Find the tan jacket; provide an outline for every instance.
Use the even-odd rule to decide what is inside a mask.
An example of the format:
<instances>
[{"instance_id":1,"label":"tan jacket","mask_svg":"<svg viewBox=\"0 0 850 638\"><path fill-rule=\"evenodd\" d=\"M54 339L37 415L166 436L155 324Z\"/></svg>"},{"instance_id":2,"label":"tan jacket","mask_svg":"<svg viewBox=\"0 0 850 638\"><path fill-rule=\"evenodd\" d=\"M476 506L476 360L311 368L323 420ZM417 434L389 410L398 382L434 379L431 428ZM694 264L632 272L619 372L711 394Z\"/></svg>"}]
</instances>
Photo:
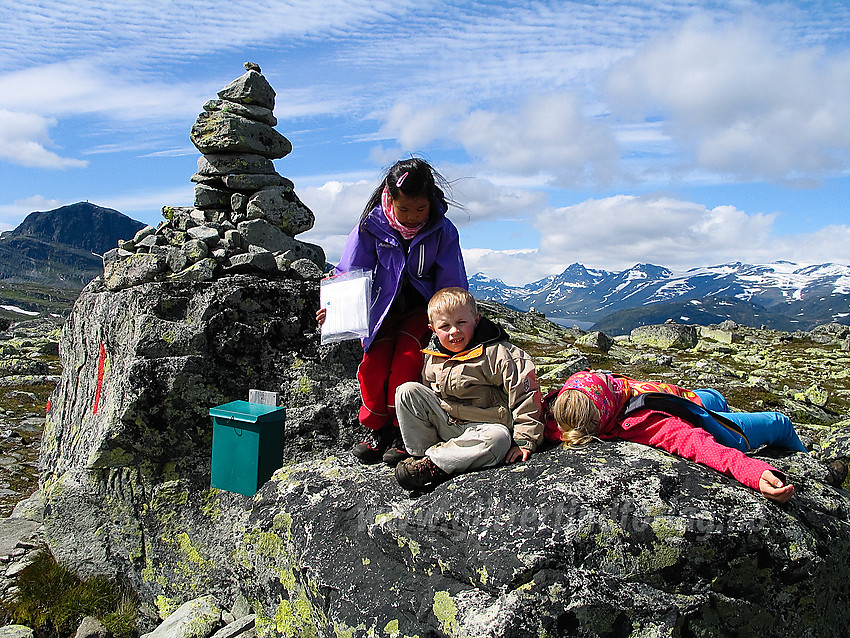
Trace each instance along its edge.
<instances>
[{"instance_id":1,"label":"tan jacket","mask_svg":"<svg viewBox=\"0 0 850 638\"><path fill-rule=\"evenodd\" d=\"M424 349L425 359L422 376L423 383L435 391L440 398L442 407L452 419L463 422L500 423L512 430L515 444L534 450L542 439L544 425L540 420L542 400L533 362L522 349L509 342L503 330L483 317L478 326L488 329L480 323L486 322L495 329L494 337L471 349L451 356L437 350Z\"/></svg>"}]
</instances>

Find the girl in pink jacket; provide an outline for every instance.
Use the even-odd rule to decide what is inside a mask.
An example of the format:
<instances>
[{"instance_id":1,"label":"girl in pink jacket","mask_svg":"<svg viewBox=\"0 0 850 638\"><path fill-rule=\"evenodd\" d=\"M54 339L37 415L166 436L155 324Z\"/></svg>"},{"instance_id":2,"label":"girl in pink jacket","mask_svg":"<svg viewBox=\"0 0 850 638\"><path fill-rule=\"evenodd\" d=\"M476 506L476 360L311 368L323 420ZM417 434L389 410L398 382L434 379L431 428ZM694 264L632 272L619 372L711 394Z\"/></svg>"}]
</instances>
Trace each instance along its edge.
<instances>
[{"instance_id":1,"label":"girl in pink jacket","mask_svg":"<svg viewBox=\"0 0 850 638\"><path fill-rule=\"evenodd\" d=\"M744 452L764 444L772 444L798 451L805 451L789 420L779 413L730 413L721 395L715 391L691 391L665 384L646 384L615 375L587 371L572 375L560 390L551 407L561 440L569 446L587 443L594 437L605 439L619 438L659 448L717 470L760 492L768 498L783 503L792 497L794 490L782 472L765 462L745 455Z\"/></svg>"}]
</instances>

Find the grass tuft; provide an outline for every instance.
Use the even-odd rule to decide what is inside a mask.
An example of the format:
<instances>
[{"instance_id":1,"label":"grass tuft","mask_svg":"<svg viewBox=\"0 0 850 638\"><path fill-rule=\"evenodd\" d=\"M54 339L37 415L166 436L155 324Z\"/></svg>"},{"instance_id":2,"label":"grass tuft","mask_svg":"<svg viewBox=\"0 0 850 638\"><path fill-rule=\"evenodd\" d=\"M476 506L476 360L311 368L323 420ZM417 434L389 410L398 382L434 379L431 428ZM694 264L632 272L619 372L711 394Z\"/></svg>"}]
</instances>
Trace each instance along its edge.
<instances>
[{"instance_id":1,"label":"grass tuft","mask_svg":"<svg viewBox=\"0 0 850 638\"><path fill-rule=\"evenodd\" d=\"M126 588L103 576L82 579L57 563L49 551L45 549L37 553L33 561L18 574L16 581L17 592L8 600L2 602L4 610L12 622L32 628L38 638L67 638L75 633L83 617L90 616L97 618L114 638L132 638L137 635L136 623L137 613L135 596Z\"/></svg>"}]
</instances>

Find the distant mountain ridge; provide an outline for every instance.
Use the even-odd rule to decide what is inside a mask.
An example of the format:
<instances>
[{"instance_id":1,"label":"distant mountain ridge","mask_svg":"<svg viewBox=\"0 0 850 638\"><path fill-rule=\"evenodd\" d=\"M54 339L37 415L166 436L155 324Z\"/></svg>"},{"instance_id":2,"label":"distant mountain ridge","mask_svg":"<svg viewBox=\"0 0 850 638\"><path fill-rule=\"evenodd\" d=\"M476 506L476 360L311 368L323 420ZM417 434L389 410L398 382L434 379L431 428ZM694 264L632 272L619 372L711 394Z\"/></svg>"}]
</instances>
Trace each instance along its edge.
<instances>
[{"instance_id":1,"label":"distant mountain ridge","mask_svg":"<svg viewBox=\"0 0 850 638\"><path fill-rule=\"evenodd\" d=\"M117 246L118 239L130 239L145 225L117 211L86 202L82 202L47 211L39 211L29 214L17 228L0 234L0 281L15 283L30 283L61 288L81 288L102 272L102 253Z\"/></svg>"},{"instance_id":2,"label":"distant mountain ridge","mask_svg":"<svg viewBox=\"0 0 850 638\"><path fill-rule=\"evenodd\" d=\"M560 324L585 323L610 334L627 334L634 326L673 321L705 325L731 319L745 325L762 326L788 331L812 329L815 325L832 322L850 324L850 266L831 263L805 266L785 261L766 264L745 264L741 262L677 271L651 264L640 264L621 272L590 269L576 262L559 274L520 286L511 286L478 273L469 278L470 291L478 298L490 300L520 311L535 309ZM30 213L16 229L0 234L0 289L30 284L44 288L38 292L43 297L50 288L78 290L103 271L101 254L117 245L119 239L130 239L145 225L115 210L83 202L47 211ZM38 309L40 303L12 300L7 294L1 297L26 309Z\"/></svg>"},{"instance_id":3,"label":"distant mountain ridge","mask_svg":"<svg viewBox=\"0 0 850 638\"><path fill-rule=\"evenodd\" d=\"M588 322L615 334L625 333L635 326L662 322L667 319L687 323L706 324L729 318L746 325L765 326L785 330L808 329L820 323L850 323L850 266L829 263L805 267L785 260L768 264L746 264L738 262L677 272L670 269L650 264L640 264L621 272L590 270L579 264L572 264L562 273L519 287L512 287L478 273L470 277L470 289L476 297L495 301L520 310L534 309L561 323Z\"/></svg>"}]
</instances>

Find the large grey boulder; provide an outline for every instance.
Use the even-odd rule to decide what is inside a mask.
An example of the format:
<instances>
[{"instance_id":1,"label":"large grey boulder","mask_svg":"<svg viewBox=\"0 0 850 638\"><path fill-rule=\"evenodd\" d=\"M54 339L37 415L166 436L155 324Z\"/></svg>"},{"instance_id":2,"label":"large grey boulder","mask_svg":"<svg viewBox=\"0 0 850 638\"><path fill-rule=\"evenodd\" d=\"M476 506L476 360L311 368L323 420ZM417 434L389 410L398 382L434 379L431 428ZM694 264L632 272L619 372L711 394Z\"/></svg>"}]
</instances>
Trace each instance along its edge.
<instances>
[{"instance_id":1,"label":"large grey boulder","mask_svg":"<svg viewBox=\"0 0 850 638\"><path fill-rule=\"evenodd\" d=\"M319 347L314 315L318 297L317 282L227 276L205 283L151 283L115 292L89 287L80 297L64 330L60 352L64 370L48 415L40 459L45 538L59 561L84 574L122 575L165 618L184 603L208 593L228 609L244 597L255 613L258 636L414 635L429 636L625 635L630 636L763 635L826 635L850 621L850 494L831 485L828 466L808 454L763 450L759 454L787 473L799 491L788 505L780 506L717 472L648 447L622 442L597 442L578 450L542 450L525 463L466 474L438 487L433 493L412 498L401 490L387 466L359 466L346 452L355 440L359 396L355 373L361 352L356 341ZM252 387L280 392L287 410L281 467L253 498L210 487L211 406L247 396Z\"/></svg>"},{"instance_id":2,"label":"large grey boulder","mask_svg":"<svg viewBox=\"0 0 850 638\"><path fill-rule=\"evenodd\" d=\"M192 128L190 138L199 151L204 154L225 153L241 153L256 154L271 159L283 158L293 150L290 142L270 125L224 111L203 111L198 117Z\"/></svg>"},{"instance_id":3,"label":"large grey boulder","mask_svg":"<svg viewBox=\"0 0 850 638\"><path fill-rule=\"evenodd\" d=\"M697 343L697 331L695 326L670 323L660 324L661 325L640 326L632 330L630 334L631 341L637 344L662 349L672 348L683 349L693 348Z\"/></svg>"},{"instance_id":4,"label":"large grey boulder","mask_svg":"<svg viewBox=\"0 0 850 638\"><path fill-rule=\"evenodd\" d=\"M308 231L313 227L315 220L314 215L310 209L304 206L291 187L279 186L260 189L249 198L247 205L247 214L249 218L263 218L279 228L288 235L293 236Z\"/></svg>"},{"instance_id":5,"label":"large grey boulder","mask_svg":"<svg viewBox=\"0 0 850 638\"><path fill-rule=\"evenodd\" d=\"M360 349L357 341L319 349L315 310L319 301L317 281L274 280L235 275L204 282L151 283L113 292L93 285L82 292L64 328L60 350L63 372L46 418L39 463L45 508L45 537L58 559L83 574L98 573L126 576L144 594L182 596L188 582L209 587L208 592L229 591L233 585L221 573L224 562L201 561L195 549L233 542L234 521L241 517L245 499L239 495L218 495L209 487L212 425L208 409L233 400L247 399L250 388L278 391L287 407L285 457L291 460L326 452L331 446L353 444L358 396L355 375ZM180 566L175 576L166 572L164 565Z\"/></svg>"}]
</instances>

